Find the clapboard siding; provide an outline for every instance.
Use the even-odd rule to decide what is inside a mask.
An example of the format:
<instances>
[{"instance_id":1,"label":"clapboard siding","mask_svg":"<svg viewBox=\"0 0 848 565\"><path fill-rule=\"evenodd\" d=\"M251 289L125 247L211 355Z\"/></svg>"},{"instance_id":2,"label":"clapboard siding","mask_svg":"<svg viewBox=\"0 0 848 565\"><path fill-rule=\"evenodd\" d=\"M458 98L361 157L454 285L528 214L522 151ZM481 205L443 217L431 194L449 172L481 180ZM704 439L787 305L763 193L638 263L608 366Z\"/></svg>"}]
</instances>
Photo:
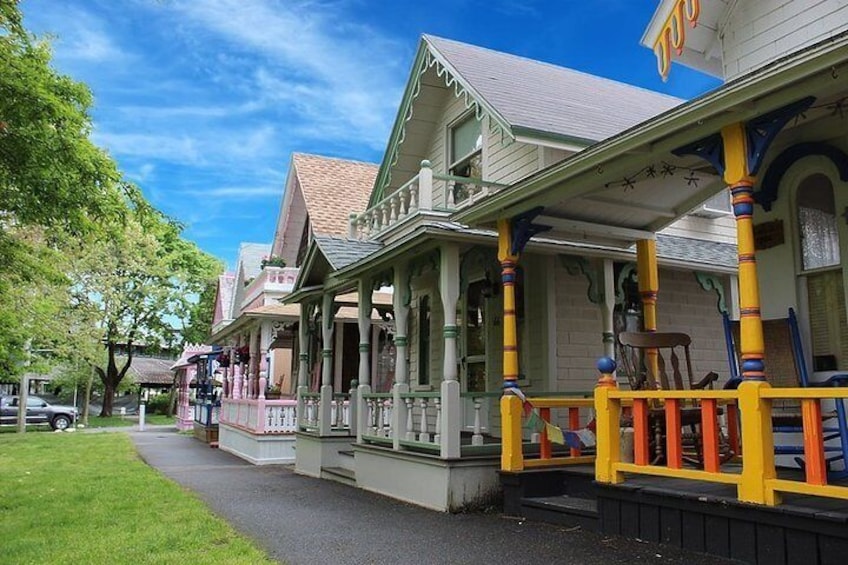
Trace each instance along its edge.
<instances>
[{"instance_id":1,"label":"clapboard siding","mask_svg":"<svg viewBox=\"0 0 848 565\"><path fill-rule=\"evenodd\" d=\"M724 74L727 81L748 72L770 61L822 40L848 28L848 4L843 0L759 0L755 2L739 2L723 33Z\"/></svg>"},{"instance_id":2,"label":"clapboard siding","mask_svg":"<svg viewBox=\"0 0 848 565\"><path fill-rule=\"evenodd\" d=\"M732 215L716 218L707 218L689 215L682 218L659 232L666 235L707 240L736 245L736 224Z\"/></svg>"}]
</instances>

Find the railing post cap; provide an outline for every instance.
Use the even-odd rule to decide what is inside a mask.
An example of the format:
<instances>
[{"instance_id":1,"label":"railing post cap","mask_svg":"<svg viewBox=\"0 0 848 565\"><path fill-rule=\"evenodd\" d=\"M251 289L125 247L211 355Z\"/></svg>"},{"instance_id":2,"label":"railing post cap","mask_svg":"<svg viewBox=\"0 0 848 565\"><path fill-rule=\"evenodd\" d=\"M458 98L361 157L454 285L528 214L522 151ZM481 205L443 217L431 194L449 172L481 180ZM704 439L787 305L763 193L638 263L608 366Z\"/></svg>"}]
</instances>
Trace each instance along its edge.
<instances>
[{"instance_id":1,"label":"railing post cap","mask_svg":"<svg viewBox=\"0 0 848 565\"><path fill-rule=\"evenodd\" d=\"M617 365L614 359L607 357L602 357L597 360L596 366L599 372L603 374L610 374L616 371Z\"/></svg>"},{"instance_id":2,"label":"railing post cap","mask_svg":"<svg viewBox=\"0 0 848 565\"><path fill-rule=\"evenodd\" d=\"M431 162L428 160L426 159L421 161L421 168L431 168Z\"/></svg>"}]
</instances>

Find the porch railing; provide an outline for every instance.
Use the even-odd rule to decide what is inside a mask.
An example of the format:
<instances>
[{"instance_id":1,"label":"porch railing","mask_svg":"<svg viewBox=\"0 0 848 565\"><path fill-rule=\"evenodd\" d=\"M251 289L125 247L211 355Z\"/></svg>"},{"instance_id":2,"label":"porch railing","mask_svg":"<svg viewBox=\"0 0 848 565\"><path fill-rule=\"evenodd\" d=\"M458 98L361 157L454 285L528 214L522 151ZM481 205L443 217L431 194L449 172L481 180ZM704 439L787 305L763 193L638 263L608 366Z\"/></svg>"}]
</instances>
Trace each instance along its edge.
<instances>
[{"instance_id":1,"label":"porch railing","mask_svg":"<svg viewBox=\"0 0 848 565\"><path fill-rule=\"evenodd\" d=\"M821 407L821 400L830 399L840 402L848 398L848 389L832 388L772 388L764 383L744 383L735 391L661 391L639 392L599 388L596 395L596 408L598 415L599 444L609 446L602 456L600 449L595 475L599 482L618 483L624 481L624 473L638 473L737 485L737 496L741 501L771 505L780 504L780 493L791 493L848 499L848 486L828 485ZM804 462L804 481L778 477L775 462L775 431L772 425L772 405L777 401L796 400L801 402ZM687 402L700 404L703 454L702 469L683 469L683 450L680 421L681 404ZM741 467L723 469L720 456L718 407L721 403L727 405L730 411L739 406ZM609 432L609 425L620 417L621 403L627 400L633 401L634 445L634 463L620 462L615 446L616 434ZM666 463L662 465L649 465L648 402L662 403L666 426Z\"/></svg>"},{"instance_id":2,"label":"porch railing","mask_svg":"<svg viewBox=\"0 0 848 565\"><path fill-rule=\"evenodd\" d=\"M319 432L321 428L321 405L322 399L320 393L309 392L300 394L303 405L302 413L298 415L297 429L301 431L314 432ZM351 429L350 393L334 393L331 400L329 429L334 432L342 432L349 433Z\"/></svg>"},{"instance_id":3,"label":"porch railing","mask_svg":"<svg viewBox=\"0 0 848 565\"><path fill-rule=\"evenodd\" d=\"M239 399L227 398L222 400L221 411L221 423L235 427L258 435L281 434L291 434L297 430L296 408L297 401L289 399L276 400L258 399Z\"/></svg>"},{"instance_id":4,"label":"porch railing","mask_svg":"<svg viewBox=\"0 0 848 565\"><path fill-rule=\"evenodd\" d=\"M214 404L195 404L193 408L194 416L194 422L198 423L207 427L218 425L221 407Z\"/></svg>"},{"instance_id":5,"label":"porch railing","mask_svg":"<svg viewBox=\"0 0 848 565\"><path fill-rule=\"evenodd\" d=\"M404 222L422 211L453 211L470 205L491 193L497 192L507 185L481 179L434 173L431 168L430 162L425 160L421 164L421 168L418 174L361 214L352 214L349 223L349 237L356 239L366 239L375 237L389 228Z\"/></svg>"}]
</instances>

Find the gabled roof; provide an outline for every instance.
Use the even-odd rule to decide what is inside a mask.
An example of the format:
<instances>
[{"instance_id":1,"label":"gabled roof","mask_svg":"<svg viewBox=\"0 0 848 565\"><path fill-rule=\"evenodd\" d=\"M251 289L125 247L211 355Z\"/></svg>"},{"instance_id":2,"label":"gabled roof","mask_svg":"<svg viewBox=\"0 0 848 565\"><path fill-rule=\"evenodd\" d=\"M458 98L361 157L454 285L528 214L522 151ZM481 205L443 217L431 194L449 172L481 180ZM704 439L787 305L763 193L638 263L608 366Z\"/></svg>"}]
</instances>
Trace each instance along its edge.
<instances>
[{"instance_id":1,"label":"gabled roof","mask_svg":"<svg viewBox=\"0 0 848 565\"><path fill-rule=\"evenodd\" d=\"M353 212L360 213L366 209L369 196L377 174L378 168L376 164L298 153L292 155L293 168L298 180L314 234L344 235L348 233L349 215Z\"/></svg>"},{"instance_id":2,"label":"gabled roof","mask_svg":"<svg viewBox=\"0 0 848 565\"><path fill-rule=\"evenodd\" d=\"M547 63L424 34L423 39L443 60L456 79L494 110L513 134L554 136L590 143L602 140L682 103L681 99L623 83Z\"/></svg>"},{"instance_id":3,"label":"gabled roof","mask_svg":"<svg viewBox=\"0 0 848 565\"><path fill-rule=\"evenodd\" d=\"M149 385L153 384L164 385L172 385L174 376L171 368L174 363L174 359L167 359L152 357L142 357L134 356L131 363L128 373L133 382L140 385ZM126 362L126 357L119 356L115 359L120 365Z\"/></svg>"},{"instance_id":4,"label":"gabled roof","mask_svg":"<svg viewBox=\"0 0 848 565\"><path fill-rule=\"evenodd\" d=\"M218 282L215 307L213 323L216 323L220 321L232 319L232 313L230 310L232 304L235 276L233 273L224 273L218 276Z\"/></svg>"},{"instance_id":5,"label":"gabled roof","mask_svg":"<svg viewBox=\"0 0 848 565\"><path fill-rule=\"evenodd\" d=\"M392 179L394 167L398 161L400 145L404 143L407 123L416 119L413 107L416 99L422 96L422 84L432 80L431 73L440 77L441 86L454 96L464 99L466 107L475 111L478 117L488 116L492 130L512 139L535 141L541 144L566 145L577 150L616 134L682 103L681 99L623 83L558 66L430 35L423 35L398 112L370 202L374 205L383 195L383 189L408 179Z\"/></svg>"},{"instance_id":6,"label":"gabled roof","mask_svg":"<svg viewBox=\"0 0 848 565\"><path fill-rule=\"evenodd\" d=\"M316 245L321 251L333 269L338 270L358 261L379 250L383 245L373 241L366 241L354 240L344 237L322 236L316 236L314 239Z\"/></svg>"}]
</instances>

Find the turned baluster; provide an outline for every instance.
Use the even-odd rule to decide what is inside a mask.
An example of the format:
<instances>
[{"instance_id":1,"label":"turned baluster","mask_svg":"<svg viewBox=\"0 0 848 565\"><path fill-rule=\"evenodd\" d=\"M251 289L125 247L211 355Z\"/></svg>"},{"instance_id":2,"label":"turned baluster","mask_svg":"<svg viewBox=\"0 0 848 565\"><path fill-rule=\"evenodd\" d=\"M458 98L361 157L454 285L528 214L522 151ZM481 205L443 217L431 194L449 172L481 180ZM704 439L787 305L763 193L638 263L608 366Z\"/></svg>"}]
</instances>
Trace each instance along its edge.
<instances>
[{"instance_id":1,"label":"turned baluster","mask_svg":"<svg viewBox=\"0 0 848 565\"><path fill-rule=\"evenodd\" d=\"M481 398L473 398L474 410L474 432L472 436L472 445L484 445L483 437L481 431Z\"/></svg>"},{"instance_id":2,"label":"turned baluster","mask_svg":"<svg viewBox=\"0 0 848 565\"><path fill-rule=\"evenodd\" d=\"M417 212L419 206L418 202L419 200L418 196L419 188L417 184L412 184L409 189L410 198L408 210L411 215Z\"/></svg>"},{"instance_id":3,"label":"turned baluster","mask_svg":"<svg viewBox=\"0 0 848 565\"><path fill-rule=\"evenodd\" d=\"M446 183L446 200L448 209L453 209L455 206L455 192L456 184L453 180Z\"/></svg>"},{"instance_id":4,"label":"turned baluster","mask_svg":"<svg viewBox=\"0 0 848 565\"><path fill-rule=\"evenodd\" d=\"M408 203L409 188L405 187L398 191L399 198L398 199L399 203L398 218L400 219L404 218L407 214L408 210Z\"/></svg>"},{"instance_id":5,"label":"turned baluster","mask_svg":"<svg viewBox=\"0 0 848 565\"><path fill-rule=\"evenodd\" d=\"M393 399L387 399L384 404L383 431L383 437L392 437L392 432L391 425L392 421Z\"/></svg>"},{"instance_id":6,"label":"turned baluster","mask_svg":"<svg viewBox=\"0 0 848 565\"><path fill-rule=\"evenodd\" d=\"M420 426L419 441L424 442L430 442L430 434L428 433L427 418L427 414L428 402L426 398L422 398L420 401L421 415Z\"/></svg>"},{"instance_id":7,"label":"turned baluster","mask_svg":"<svg viewBox=\"0 0 848 565\"><path fill-rule=\"evenodd\" d=\"M390 200L390 215L389 219L392 224L398 220L398 211L400 200L399 194L395 193Z\"/></svg>"},{"instance_id":8,"label":"turned baluster","mask_svg":"<svg viewBox=\"0 0 848 565\"><path fill-rule=\"evenodd\" d=\"M410 398L406 398L404 401L406 405L407 411L406 431L406 435L405 439L409 441L414 441L416 435L414 429L413 411L414 403L414 399Z\"/></svg>"}]
</instances>

